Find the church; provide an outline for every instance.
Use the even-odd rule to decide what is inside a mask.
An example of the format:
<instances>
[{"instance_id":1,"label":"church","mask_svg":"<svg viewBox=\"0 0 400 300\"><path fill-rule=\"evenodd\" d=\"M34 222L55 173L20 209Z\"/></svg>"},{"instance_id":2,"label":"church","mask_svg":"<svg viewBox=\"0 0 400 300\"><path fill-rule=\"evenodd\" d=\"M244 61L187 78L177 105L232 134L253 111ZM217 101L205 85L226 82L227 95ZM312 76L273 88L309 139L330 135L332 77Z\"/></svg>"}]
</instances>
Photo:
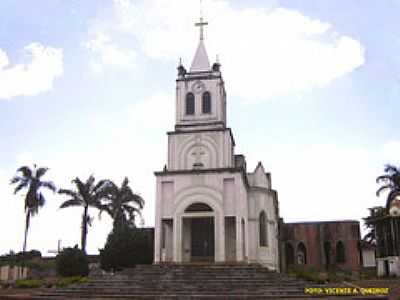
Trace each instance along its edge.
<instances>
[{"instance_id":1,"label":"church","mask_svg":"<svg viewBox=\"0 0 400 300\"><path fill-rule=\"evenodd\" d=\"M279 208L277 194L271 185L271 174L266 172L260 161L253 172L247 172L245 155L235 154L235 142L232 130L228 127L226 110L228 101L220 65L218 61L211 65L205 47L203 32L203 26L208 24L201 19L196 25L200 27L200 40L189 71L180 63L176 80L175 119L175 130L168 133L168 148L167 163L162 171L156 172L156 210L154 250L154 263L229 262L259 263L272 270L279 271L279 243L278 238Z\"/></svg>"}]
</instances>

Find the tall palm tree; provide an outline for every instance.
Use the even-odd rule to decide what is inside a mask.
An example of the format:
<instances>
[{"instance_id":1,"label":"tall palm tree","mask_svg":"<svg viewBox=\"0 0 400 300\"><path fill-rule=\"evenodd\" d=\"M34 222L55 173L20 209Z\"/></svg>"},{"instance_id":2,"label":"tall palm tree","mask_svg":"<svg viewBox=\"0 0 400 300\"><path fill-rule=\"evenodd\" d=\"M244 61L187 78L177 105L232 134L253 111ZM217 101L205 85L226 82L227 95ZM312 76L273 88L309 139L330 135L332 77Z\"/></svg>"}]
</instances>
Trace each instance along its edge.
<instances>
[{"instance_id":1,"label":"tall palm tree","mask_svg":"<svg viewBox=\"0 0 400 300\"><path fill-rule=\"evenodd\" d=\"M142 217L141 211L144 205L144 201L140 195L134 193L129 186L129 181L127 177L125 177L122 183L121 187L119 187L115 184L109 180L106 190L106 195L103 203L101 207L101 211L106 211L114 221L113 227L116 228L120 226L127 225L131 227L135 227L135 217L138 215L141 219Z\"/></svg>"},{"instance_id":2,"label":"tall palm tree","mask_svg":"<svg viewBox=\"0 0 400 300\"><path fill-rule=\"evenodd\" d=\"M391 203L396 197L400 195L400 168L398 168L392 165L388 164L389 165L386 165L384 170L385 174L378 177L377 176L376 182L379 183L384 183L379 188L376 193L377 197L382 192L387 190L388 192L386 204L386 208L389 209Z\"/></svg>"},{"instance_id":3,"label":"tall palm tree","mask_svg":"<svg viewBox=\"0 0 400 300\"><path fill-rule=\"evenodd\" d=\"M65 189L60 189L57 193L62 194L69 196L70 198L61 204L60 208L74 207L79 206L84 208L82 216L81 229L81 247L82 251L86 252L87 236L88 230L88 226L90 226L92 220L89 215L89 207L99 208L101 204L101 200L103 193L104 188L107 186L107 180L102 180L95 184L95 179L92 174L84 183L77 177L71 182L75 185L75 190Z\"/></svg>"},{"instance_id":4,"label":"tall palm tree","mask_svg":"<svg viewBox=\"0 0 400 300\"><path fill-rule=\"evenodd\" d=\"M26 252L28 231L30 224L30 219L38 213L39 208L43 207L45 203L45 199L41 191L42 188L46 188L51 190L55 193L56 188L54 184L50 181L41 181L41 178L45 175L49 168L41 167L37 168L35 163L32 169L27 166L22 166L16 172L21 174L16 175L11 179L10 184L17 184L14 191L14 194L18 193L21 189L27 188L28 190L25 197L25 204L24 208L26 216L25 219L25 229L23 247L23 252Z\"/></svg>"},{"instance_id":5,"label":"tall palm tree","mask_svg":"<svg viewBox=\"0 0 400 300\"><path fill-rule=\"evenodd\" d=\"M363 218L366 228L368 231L366 235L362 238L363 241L368 243L377 244L376 227L375 220L378 218L384 217L386 215L386 211L385 207L381 206L377 206L375 207L369 208L369 216Z\"/></svg>"}]
</instances>

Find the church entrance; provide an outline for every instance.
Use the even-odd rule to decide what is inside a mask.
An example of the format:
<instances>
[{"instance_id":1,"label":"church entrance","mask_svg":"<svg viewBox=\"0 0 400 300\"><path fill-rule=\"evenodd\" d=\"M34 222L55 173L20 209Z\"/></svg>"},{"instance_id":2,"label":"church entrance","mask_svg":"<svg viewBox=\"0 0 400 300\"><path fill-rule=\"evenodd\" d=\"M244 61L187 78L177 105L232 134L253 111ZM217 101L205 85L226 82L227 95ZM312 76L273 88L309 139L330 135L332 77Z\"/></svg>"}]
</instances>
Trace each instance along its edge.
<instances>
[{"instance_id":1,"label":"church entrance","mask_svg":"<svg viewBox=\"0 0 400 300\"><path fill-rule=\"evenodd\" d=\"M215 262L215 214L212 208L207 204L199 202L194 202L186 208L182 217L182 262Z\"/></svg>"},{"instance_id":2,"label":"church entrance","mask_svg":"<svg viewBox=\"0 0 400 300\"><path fill-rule=\"evenodd\" d=\"M213 262L215 253L214 240L214 217L204 217L200 218L191 218L191 262Z\"/></svg>"}]
</instances>

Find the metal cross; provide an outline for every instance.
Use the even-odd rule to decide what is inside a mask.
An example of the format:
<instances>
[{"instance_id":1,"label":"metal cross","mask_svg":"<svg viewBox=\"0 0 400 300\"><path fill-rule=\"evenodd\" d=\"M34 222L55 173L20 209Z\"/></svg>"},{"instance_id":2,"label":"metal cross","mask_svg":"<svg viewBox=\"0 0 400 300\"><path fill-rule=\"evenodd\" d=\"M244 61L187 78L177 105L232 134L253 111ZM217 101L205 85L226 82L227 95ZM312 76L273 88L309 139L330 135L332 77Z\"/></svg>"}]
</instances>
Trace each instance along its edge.
<instances>
[{"instance_id":1,"label":"metal cross","mask_svg":"<svg viewBox=\"0 0 400 300\"><path fill-rule=\"evenodd\" d=\"M208 25L208 22L206 22L203 20L202 7L202 0L200 0L200 22L196 23L195 22L195 26L199 26L200 28L200 40L204 40L204 30L203 26Z\"/></svg>"}]
</instances>

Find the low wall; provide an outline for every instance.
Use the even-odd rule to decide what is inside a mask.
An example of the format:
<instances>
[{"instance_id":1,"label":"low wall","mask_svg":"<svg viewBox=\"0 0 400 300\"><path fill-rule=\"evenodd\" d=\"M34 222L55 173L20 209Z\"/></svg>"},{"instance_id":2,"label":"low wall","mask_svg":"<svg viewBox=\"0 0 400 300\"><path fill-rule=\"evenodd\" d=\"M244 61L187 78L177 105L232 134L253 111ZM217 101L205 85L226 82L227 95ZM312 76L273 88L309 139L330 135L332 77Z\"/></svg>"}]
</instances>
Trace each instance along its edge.
<instances>
[{"instance_id":1,"label":"low wall","mask_svg":"<svg viewBox=\"0 0 400 300\"><path fill-rule=\"evenodd\" d=\"M28 277L29 268L27 267L13 266L5 265L7 266L1 266L0 269L0 281L14 281L20 279L24 279Z\"/></svg>"}]
</instances>

